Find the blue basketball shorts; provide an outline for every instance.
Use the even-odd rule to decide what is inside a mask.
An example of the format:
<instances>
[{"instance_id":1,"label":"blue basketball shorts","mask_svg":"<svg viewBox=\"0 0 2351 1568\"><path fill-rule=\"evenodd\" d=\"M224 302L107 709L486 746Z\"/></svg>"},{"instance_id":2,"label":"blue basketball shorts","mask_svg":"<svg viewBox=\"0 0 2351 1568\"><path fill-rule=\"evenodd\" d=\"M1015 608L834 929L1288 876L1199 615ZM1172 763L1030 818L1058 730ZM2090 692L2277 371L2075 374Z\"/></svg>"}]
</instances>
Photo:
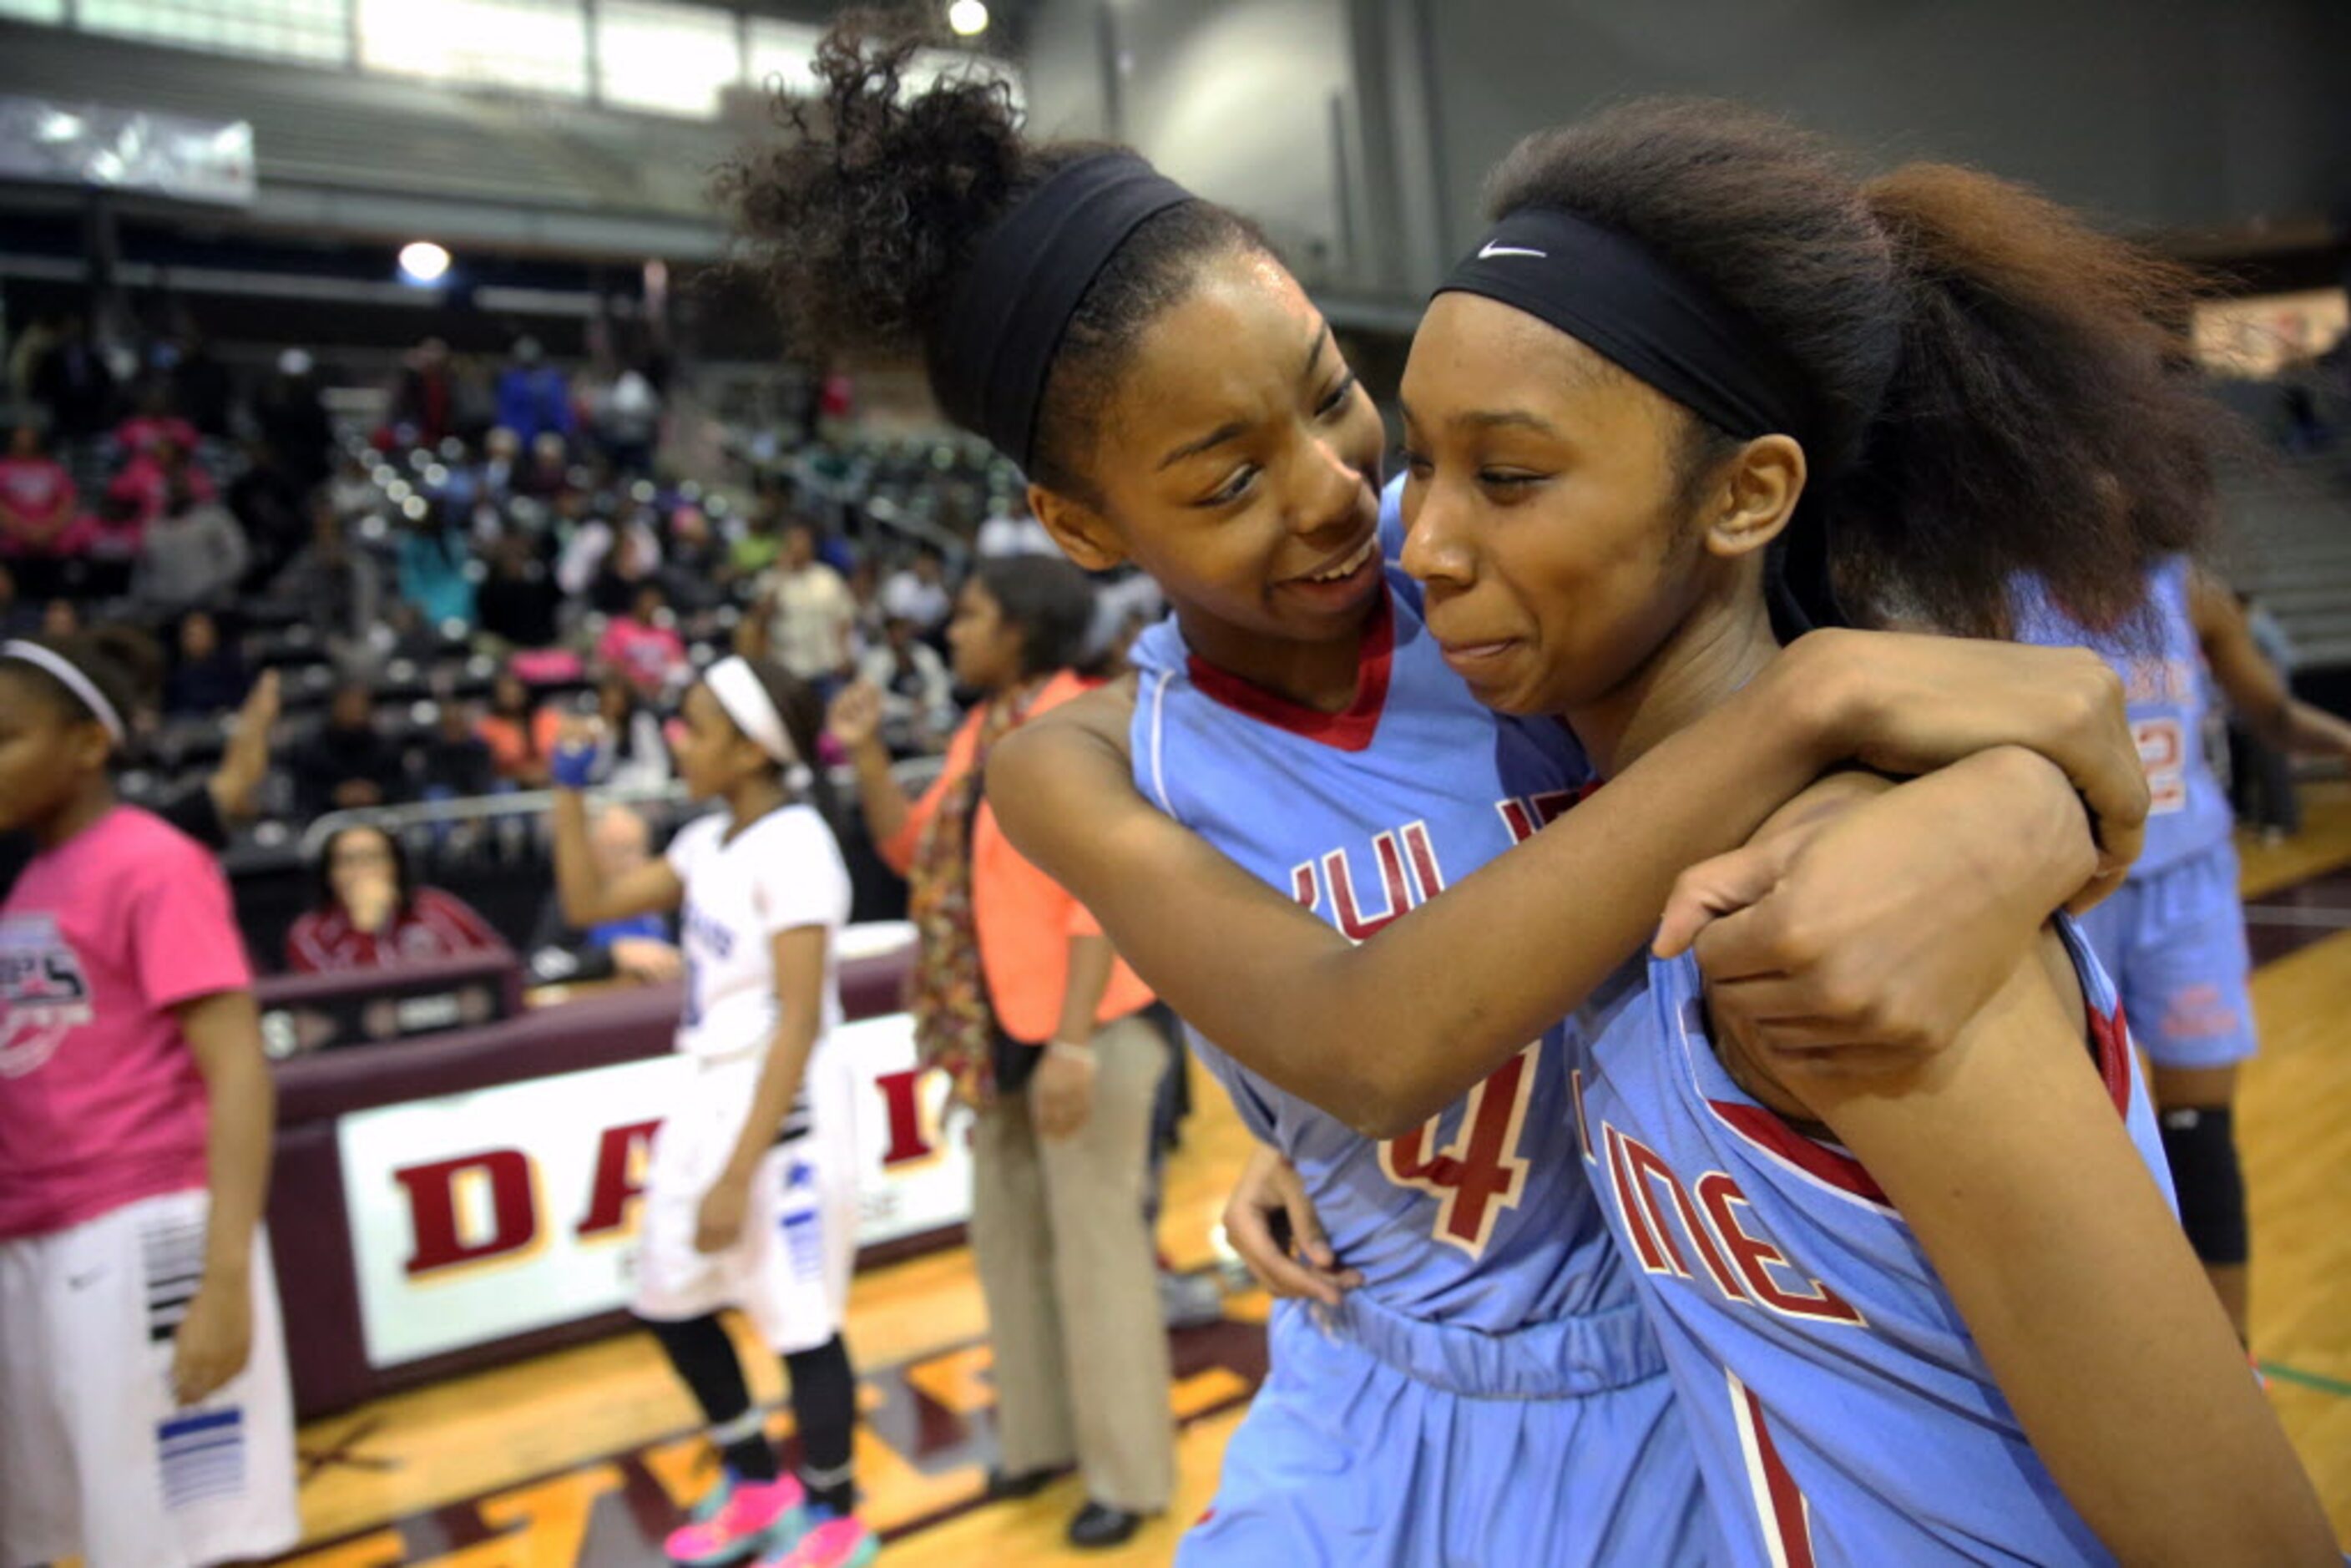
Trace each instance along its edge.
<instances>
[{"instance_id":1,"label":"blue basketball shorts","mask_svg":"<svg viewBox=\"0 0 2351 1568\"><path fill-rule=\"evenodd\" d=\"M1706 1562L1715 1538L1702 1501L1696 1459L1651 1330L1635 1304L1499 1335L1401 1317L1354 1293L1334 1315L1295 1301L1277 1303L1270 1327L1271 1373L1228 1446L1215 1502L1178 1547L1178 1568L1469 1568L1511 1563L1665 1567Z\"/></svg>"},{"instance_id":2,"label":"blue basketball shorts","mask_svg":"<svg viewBox=\"0 0 2351 1568\"><path fill-rule=\"evenodd\" d=\"M2132 878L2079 923L2120 991L2134 1037L2158 1068L2195 1069L2230 1065L2253 1056L2257 1043L2249 990L2250 963L2233 843L2225 841L2169 865Z\"/></svg>"}]
</instances>

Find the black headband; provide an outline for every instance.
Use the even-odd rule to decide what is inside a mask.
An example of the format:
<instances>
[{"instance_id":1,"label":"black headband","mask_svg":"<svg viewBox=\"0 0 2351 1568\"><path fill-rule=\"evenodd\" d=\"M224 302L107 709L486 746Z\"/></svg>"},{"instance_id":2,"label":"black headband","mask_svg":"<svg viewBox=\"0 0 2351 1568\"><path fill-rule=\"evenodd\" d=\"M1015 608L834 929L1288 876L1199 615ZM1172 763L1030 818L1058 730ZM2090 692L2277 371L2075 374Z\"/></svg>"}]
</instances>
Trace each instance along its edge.
<instances>
[{"instance_id":1,"label":"black headband","mask_svg":"<svg viewBox=\"0 0 2351 1568\"><path fill-rule=\"evenodd\" d=\"M1802 440L1812 433L1811 399L1804 378L1782 350L1756 325L1621 233L1562 211L1529 207L1504 216L1437 290L1475 293L1523 311L1575 338L1643 382L1740 440L1777 433Z\"/></svg>"},{"instance_id":2,"label":"black headband","mask_svg":"<svg viewBox=\"0 0 2351 1568\"><path fill-rule=\"evenodd\" d=\"M1071 318L1089 287L1125 240L1148 218L1194 197L1133 152L1113 152L1085 158L1054 172L987 231L956 296L934 369L934 390L946 413L959 425L982 434L1025 470L1032 461L1037 414L1052 361Z\"/></svg>"}]
</instances>

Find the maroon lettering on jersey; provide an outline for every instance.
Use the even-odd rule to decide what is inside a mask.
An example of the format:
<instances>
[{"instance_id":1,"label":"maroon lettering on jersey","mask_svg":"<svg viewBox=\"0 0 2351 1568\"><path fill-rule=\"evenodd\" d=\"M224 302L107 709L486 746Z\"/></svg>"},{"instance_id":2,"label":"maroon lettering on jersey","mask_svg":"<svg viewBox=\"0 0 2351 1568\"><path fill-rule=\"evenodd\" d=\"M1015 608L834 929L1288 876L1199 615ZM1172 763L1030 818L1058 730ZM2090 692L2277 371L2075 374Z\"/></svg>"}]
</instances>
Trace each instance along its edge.
<instances>
[{"instance_id":1,"label":"maroon lettering on jersey","mask_svg":"<svg viewBox=\"0 0 2351 1568\"><path fill-rule=\"evenodd\" d=\"M1657 1152L1604 1120L1600 1127L1618 1218L1645 1272L1697 1281L1675 1230L1697 1256L1705 1274L1725 1300L1788 1315L1857 1326L1866 1325L1862 1313L1837 1292L1794 1264L1778 1246L1752 1224L1753 1207L1729 1173L1709 1170L1694 1184L1685 1184Z\"/></svg>"}]
</instances>

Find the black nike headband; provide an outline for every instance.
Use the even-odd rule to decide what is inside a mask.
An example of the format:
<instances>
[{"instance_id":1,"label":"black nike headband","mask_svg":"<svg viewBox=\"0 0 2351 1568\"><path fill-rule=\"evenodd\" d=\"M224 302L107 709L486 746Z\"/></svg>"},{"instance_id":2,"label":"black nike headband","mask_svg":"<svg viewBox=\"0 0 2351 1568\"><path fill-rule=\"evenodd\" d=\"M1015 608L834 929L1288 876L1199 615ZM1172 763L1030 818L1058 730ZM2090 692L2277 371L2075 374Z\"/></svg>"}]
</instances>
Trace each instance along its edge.
<instances>
[{"instance_id":1,"label":"black nike headband","mask_svg":"<svg viewBox=\"0 0 2351 1568\"><path fill-rule=\"evenodd\" d=\"M1651 387L1740 440L1778 432L1803 441L1814 426L1807 382L1788 355L1752 321L1669 267L1628 235L1563 211L1527 207L1502 218L1436 291L1474 293L1523 311L1576 339Z\"/></svg>"},{"instance_id":2,"label":"black nike headband","mask_svg":"<svg viewBox=\"0 0 2351 1568\"><path fill-rule=\"evenodd\" d=\"M992 226L980 241L970 269L956 292L933 372L933 390L948 418L984 437L1026 470L1033 460L1039 410L1056 352L1085 294L1120 247L1147 219L1195 197L1132 152L1110 152L1082 159L1054 172Z\"/></svg>"}]
</instances>

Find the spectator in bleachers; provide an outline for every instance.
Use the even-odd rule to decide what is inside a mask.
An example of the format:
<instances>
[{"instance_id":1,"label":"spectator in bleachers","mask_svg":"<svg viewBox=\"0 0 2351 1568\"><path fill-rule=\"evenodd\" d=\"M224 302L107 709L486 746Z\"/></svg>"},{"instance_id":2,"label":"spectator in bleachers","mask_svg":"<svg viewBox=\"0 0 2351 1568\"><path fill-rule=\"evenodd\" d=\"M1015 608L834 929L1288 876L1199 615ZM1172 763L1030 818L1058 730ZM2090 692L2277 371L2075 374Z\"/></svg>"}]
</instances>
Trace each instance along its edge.
<instances>
[{"instance_id":1,"label":"spectator in bleachers","mask_svg":"<svg viewBox=\"0 0 2351 1568\"><path fill-rule=\"evenodd\" d=\"M164 682L162 709L167 717L199 717L225 712L237 706L244 699L251 681L243 655L234 640L223 638L217 620L207 611L193 610L181 619L175 641L176 650Z\"/></svg>"},{"instance_id":2,"label":"spectator in bleachers","mask_svg":"<svg viewBox=\"0 0 2351 1568\"><path fill-rule=\"evenodd\" d=\"M399 537L396 556L400 596L435 629L452 625L469 629L475 618L475 588L469 571L471 554L469 540L439 501L427 502L421 516L411 517Z\"/></svg>"},{"instance_id":3,"label":"spectator in bleachers","mask_svg":"<svg viewBox=\"0 0 2351 1568\"><path fill-rule=\"evenodd\" d=\"M372 690L363 683L347 682L335 688L326 724L289 758L298 810L304 817L315 817L335 810L358 809L396 802L405 794L405 772L400 747L376 723Z\"/></svg>"},{"instance_id":4,"label":"spectator in bleachers","mask_svg":"<svg viewBox=\"0 0 2351 1568\"><path fill-rule=\"evenodd\" d=\"M528 964L533 978L541 983L591 981L618 977L647 984L676 979L683 972L683 961L667 916L647 914L578 929L565 922L559 893L549 893L531 940ZM651 862L650 829L641 813L621 802L607 802L590 822L590 847L605 887Z\"/></svg>"},{"instance_id":5,"label":"spectator in bleachers","mask_svg":"<svg viewBox=\"0 0 2351 1568\"><path fill-rule=\"evenodd\" d=\"M201 438L195 426L174 409L171 382L162 374L142 378L134 393L134 411L118 425L113 434L118 447L135 458L156 451L167 441L184 453L193 453Z\"/></svg>"},{"instance_id":6,"label":"spectator in bleachers","mask_svg":"<svg viewBox=\"0 0 2351 1568\"><path fill-rule=\"evenodd\" d=\"M115 401L115 380L93 339L86 318L69 315L61 325L57 339L34 369L31 384L32 397L49 411L49 428L61 440L73 440L102 433L112 419Z\"/></svg>"},{"instance_id":7,"label":"spectator in bleachers","mask_svg":"<svg viewBox=\"0 0 2351 1568\"><path fill-rule=\"evenodd\" d=\"M60 597L50 599L44 607L38 634L45 640L57 640L73 637L83 629L83 620L77 602L73 599Z\"/></svg>"},{"instance_id":8,"label":"spectator in bleachers","mask_svg":"<svg viewBox=\"0 0 2351 1568\"><path fill-rule=\"evenodd\" d=\"M643 697L655 697L692 673L684 643L675 629L662 585L655 580L636 584L628 611L610 618L594 651L601 664L622 674Z\"/></svg>"},{"instance_id":9,"label":"spectator in bleachers","mask_svg":"<svg viewBox=\"0 0 2351 1568\"><path fill-rule=\"evenodd\" d=\"M569 461L562 435L546 431L528 443L529 459L515 480L515 489L521 495L549 502L572 489Z\"/></svg>"},{"instance_id":10,"label":"spectator in bleachers","mask_svg":"<svg viewBox=\"0 0 2351 1568\"><path fill-rule=\"evenodd\" d=\"M527 684L513 670L502 670L494 680L488 711L476 719L473 730L487 747L496 777L523 789L545 788L549 776L548 759L551 747L535 716L532 694Z\"/></svg>"},{"instance_id":11,"label":"spectator in bleachers","mask_svg":"<svg viewBox=\"0 0 2351 1568\"><path fill-rule=\"evenodd\" d=\"M397 840L375 826L355 825L338 830L327 841L319 864L318 904L297 918L286 937L286 967L297 973L333 972L393 966L497 949L503 942L486 919L453 894L413 883L405 853Z\"/></svg>"},{"instance_id":12,"label":"spectator in bleachers","mask_svg":"<svg viewBox=\"0 0 2351 1568\"><path fill-rule=\"evenodd\" d=\"M532 538L519 531L508 531L490 548L488 572L477 593L478 629L498 643L502 651L543 649L554 643L559 638L559 615L564 599Z\"/></svg>"},{"instance_id":13,"label":"spectator in bleachers","mask_svg":"<svg viewBox=\"0 0 2351 1568\"><path fill-rule=\"evenodd\" d=\"M598 445L615 472L625 476L650 472L660 433L662 398L648 377L633 367L625 369L595 393L592 405L593 425Z\"/></svg>"},{"instance_id":14,"label":"spectator in bleachers","mask_svg":"<svg viewBox=\"0 0 2351 1568\"><path fill-rule=\"evenodd\" d=\"M882 693L882 730L891 750L900 756L936 752L958 722L950 674L935 649L921 640L914 622L894 614L885 620L883 642L867 649L859 662L860 679Z\"/></svg>"},{"instance_id":15,"label":"spectator in bleachers","mask_svg":"<svg viewBox=\"0 0 2351 1568\"><path fill-rule=\"evenodd\" d=\"M57 587L62 563L86 547L90 528L80 517L78 498L70 474L47 453L40 430L28 421L15 427L5 456L0 458L0 558L21 563L32 593L48 593Z\"/></svg>"},{"instance_id":16,"label":"spectator in bleachers","mask_svg":"<svg viewBox=\"0 0 2351 1568\"><path fill-rule=\"evenodd\" d=\"M245 534L226 507L219 502L201 471L183 462L176 465L164 457L162 507L139 529L138 551L130 583L131 597L146 611L168 614L227 601L251 564L252 553ZM163 440L155 448L160 455L176 451L174 444Z\"/></svg>"},{"instance_id":17,"label":"spectator in bleachers","mask_svg":"<svg viewBox=\"0 0 2351 1568\"><path fill-rule=\"evenodd\" d=\"M521 442L514 431L501 425L491 428L485 436L482 460L476 476L479 496L502 507L514 493L521 465Z\"/></svg>"},{"instance_id":18,"label":"spectator in bleachers","mask_svg":"<svg viewBox=\"0 0 2351 1568\"><path fill-rule=\"evenodd\" d=\"M426 338L409 353L396 381L386 415L394 443L434 447L453 431L455 413L454 384L446 343L438 338Z\"/></svg>"},{"instance_id":19,"label":"spectator in bleachers","mask_svg":"<svg viewBox=\"0 0 2351 1568\"><path fill-rule=\"evenodd\" d=\"M327 498L339 520L355 518L377 506L379 494L366 463L357 454L346 454L340 457L328 484Z\"/></svg>"},{"instance_id":20,"label":"spectator in bleachers","mask_svg":"<svg viewBox=\"0 0 2351 1568\"><path fill-rule=\"evenodd\" d=\"M332 425L320 392L311 355L301 348L290 348L280 353L273 374L256 393L251 410L259 434L281 457L297 482L306 490L327 479L333 440Z\"/></svg>"},{"instance_id":21,"label":"spectator in bleachers","mask_svg":"<svg viewBox=\"0 0 2351 1568\"><path fill-rule=\"evenodd\" d=\"M702 507L691 504L679 506L672 512L660 578L673 605L685 612L714 609L726 602L732 576L726 544Z\"/></svg>"},{"instance_id":22,"label":"spectator in bleachers","mask_svg":"<svg viewBox=\"0 0 2351 1568\"><path fill-rule=\"evenodd\" d=\"M555 503L558 517L577 519L556 563L556 580L566 597L587 600L608 613L624 608L634 582L660 570L662 554L659 539L644 518L632 514L617 525L603 515L589 517L587 500L577 492L568 492ZM597 600L606 593L613 595L601 605Z\"/></svg>"},{"instance_id":23,"label":"spectator in bleachers","mask_svg":"<svg viewBox=\"0 0 2351 1568\"><path fill-rule=\"evenodd\" d=\"M852 624L852 647L860 652L883 641L885 612L883 606L879 569L870 558L853 559L842 573L854 610Z\"/></svg>"},{"instance_id":24,"label":"spectator in bleachers","mask_svg":"<svg viewBox=\"0 0 2351 1568\"><path fill-rule=\"evenodd\" d=\"M935 548L925 543L909 564L892 573L883 585L881 603L885 616L909 621L919 637L928 638L943 629L952 611L952 596L946 585L945 561Z\"/></svg>"},{"instance_id":25,"label":"spectator in bleachers","mask_svg":"<svg viewBox=\"0 0 2351 1568\"><path fill-rule=\"evenodd\" d=\"M663 565L664 553L650 522L641 510L611 533L609 543L600 558L585 593L590 609L610 617L626 614L643 588L656 582Z\"/></svg>"},{"instance_id":26,"label":"spectator in bleachers","mask_svg":"<svg viewBox=\"0 0 2351 1568\"><path fill-rule=\"evenodd\" d=\"M809 683L829 697L854 669L856 603L840 572L818 559L819 530L815 523L802 517L788 517L783 524L777 562L761 581L758 613L766 625L768 653L799 678Z\"/></svg>"},{"instance_id":27,"label":"spectator in bleachers","mask_svg":"<svg viewBox=\"0 0 2351 1568\"><path fill-rule=\"evenodd\" d=\"M780 552L782 535L788 515L778 491L763 484L752 515L729 546L728 558L730 569L738 580L754 580L772 569Z\"/></svg>"},{"instance_id":28,"label":"spectator in bleachers","mask_svg":"<svg viewBox=\"0 0 2351 1568\"><path fill-rule=\"evenodd\" d=\"M217 500L217 489L209 473L192 461L192 446L167 434L150 432L142 444L108 486L108 497L118 507L117 517L136 538L176 504L190 505Z\"/></svg>"},{"instance_id":29,"label":"spectator in bleachers","mask_svg":"<svg viewBox=\"0 0 2351 1568\"><path fill-rule=\"evenodd\" d=\"M521 442L533 443L543 434L552 434L566 442L574 434L575 420L568 378L561 370L546 360L541 344L527 335L515 341L512 359L498 376L496 396L496 424L513 432Z\"/></svg>"},{"instance_id":30,"label":"spectator in bleachers","mask_svg":"<svg viewBox=\"0 0 2351 1568\"><path fill-rule=\"evenodd\" d=\"M475 797L490 794L496 789L497 775L490 749L476 731L475 719L465 704L444 693L439 696L434 727L417 748L419 797L427 800Z\"/></svg>"},{"instance_id":31,"label":"spectator in bleachers","mask_svg":"<svg viewBox=\"0 0 2351 1568\"><path fill-rule=\"evenodd\" d=\"M331 648L348 649L377 624L382 603L381 572L374 556L350 544L342 517L332 501L323 497L313 506L310 540L279 573L260 597L260 603L291 612L327 638Z\"/></svg>"}]
</instances>

